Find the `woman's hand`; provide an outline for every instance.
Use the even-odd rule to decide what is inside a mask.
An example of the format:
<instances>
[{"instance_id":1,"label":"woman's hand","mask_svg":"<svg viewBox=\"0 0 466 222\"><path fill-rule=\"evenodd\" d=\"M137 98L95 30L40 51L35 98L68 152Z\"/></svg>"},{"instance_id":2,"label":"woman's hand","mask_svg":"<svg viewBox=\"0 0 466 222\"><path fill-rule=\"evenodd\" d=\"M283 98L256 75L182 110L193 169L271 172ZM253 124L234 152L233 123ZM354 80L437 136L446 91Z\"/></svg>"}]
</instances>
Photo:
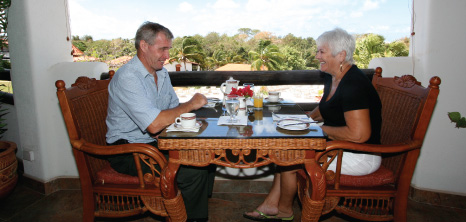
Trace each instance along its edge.
<instances>
[{"instance_id":1,"label":"woman's hand","mask_svg":"<svg viewBox=\"0 0 466 222\"><path fill-rule=\"evenodd\" d=\"M309 117L313 119L315 121L322 122L324 121L320 113L320 110L318 105L314 110L310 112Z\"/></svg>"}]
</instances>

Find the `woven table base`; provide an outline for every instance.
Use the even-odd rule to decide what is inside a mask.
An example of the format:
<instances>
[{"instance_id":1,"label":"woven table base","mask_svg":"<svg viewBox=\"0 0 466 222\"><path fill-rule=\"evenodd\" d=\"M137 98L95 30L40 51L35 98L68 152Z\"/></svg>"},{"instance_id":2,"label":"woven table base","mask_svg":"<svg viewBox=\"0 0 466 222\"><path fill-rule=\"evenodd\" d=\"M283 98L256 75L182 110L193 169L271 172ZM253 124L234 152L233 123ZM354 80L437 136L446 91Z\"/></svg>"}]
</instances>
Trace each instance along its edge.
<instances>
[{"instance_id":1,"label":"woven table base","mask_svg":"<svg viewBox=\"0 0 466 222\"><path fill-rule=\"evenodd\" d=\"M166 209L171 221L174 222L183 222L187 220L187 215L182 197L181 192L178 192L178 194L175 198L171 199L164 199L163 201Z\"/></svg>"},{"instance_id":2,"label":"woven table base","mask_svg":"<svg viewBox=\"0 0 466 222\"><path fill-rule=\"evenodd\" d=\"M322 213L322 209L325 203L325 200L317 201L311 200L307 195L303 195L304 197L302 201L303 201L302 207L303 207L301 218L302 218L301 221L318 221Z\"/></svg>"}]
</instances>

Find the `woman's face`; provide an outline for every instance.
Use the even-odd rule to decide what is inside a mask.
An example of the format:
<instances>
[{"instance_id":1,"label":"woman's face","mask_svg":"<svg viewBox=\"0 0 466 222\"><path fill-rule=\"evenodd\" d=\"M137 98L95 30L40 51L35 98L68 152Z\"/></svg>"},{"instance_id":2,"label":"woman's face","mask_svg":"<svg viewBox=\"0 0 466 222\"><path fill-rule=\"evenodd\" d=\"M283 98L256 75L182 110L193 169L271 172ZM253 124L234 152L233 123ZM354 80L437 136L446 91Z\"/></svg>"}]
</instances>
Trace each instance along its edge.
<instances>
[{"instance_id":1,"label":"woman's face","mask_svg":"<svg viewBox=\"0 0 466 222\"><path fill-rule=\"evenodd\" d=\"M324 72L326 72L330 74L336 74L338 70L339 72L341 62L337 59L339 58L339 54L335 55L337 56L333 56L331 50L328 45L327 43L326 43L319 46L318 46L316 54L316 59L318 59L320 63L320 70Z\"/></svg>"}]
</instances>

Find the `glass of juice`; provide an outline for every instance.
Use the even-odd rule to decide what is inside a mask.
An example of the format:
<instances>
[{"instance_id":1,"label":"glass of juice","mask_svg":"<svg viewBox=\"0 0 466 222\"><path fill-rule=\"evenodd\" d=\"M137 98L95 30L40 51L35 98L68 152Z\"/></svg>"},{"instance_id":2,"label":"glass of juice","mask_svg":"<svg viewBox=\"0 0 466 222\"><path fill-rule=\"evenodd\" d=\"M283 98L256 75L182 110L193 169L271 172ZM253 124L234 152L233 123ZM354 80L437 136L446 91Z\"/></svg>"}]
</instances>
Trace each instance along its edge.
<instances>
[{"instance_id":1,"label":"glass of juice","mask_svg":"<svg viewBox=\"0 0 466 222\"><path fill-rule=\"evenodd\" d=\"M263 109L263 97L260 95L254 95L253 100L254 100L253 104L254 102L254 109L259 110Z\"/></svg>"}]
</instances>

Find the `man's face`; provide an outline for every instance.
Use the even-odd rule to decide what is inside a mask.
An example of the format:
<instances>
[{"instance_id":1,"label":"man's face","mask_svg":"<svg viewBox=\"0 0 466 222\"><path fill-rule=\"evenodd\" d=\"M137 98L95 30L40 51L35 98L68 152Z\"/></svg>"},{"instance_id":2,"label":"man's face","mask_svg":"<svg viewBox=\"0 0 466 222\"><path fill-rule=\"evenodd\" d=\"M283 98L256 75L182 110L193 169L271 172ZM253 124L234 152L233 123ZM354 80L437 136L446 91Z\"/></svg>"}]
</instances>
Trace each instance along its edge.
<instances>
[{"instance_id":1,"label":"man's face","mask_svg":"<svg viewBox=\"0 0 466 222\"><path fill-rule=\"evenodd\" d=\"M148 67L145 68L151 69L150 72L154 71L154 72L162 69L164 64L165 60L169 59L169 50L172 46L172 40L167 38L164 33L158 33L155 38L154 44L151 45L147 43L143 50L143 55L145 59L145 62Z\"/></svg>"}]
</instances>

